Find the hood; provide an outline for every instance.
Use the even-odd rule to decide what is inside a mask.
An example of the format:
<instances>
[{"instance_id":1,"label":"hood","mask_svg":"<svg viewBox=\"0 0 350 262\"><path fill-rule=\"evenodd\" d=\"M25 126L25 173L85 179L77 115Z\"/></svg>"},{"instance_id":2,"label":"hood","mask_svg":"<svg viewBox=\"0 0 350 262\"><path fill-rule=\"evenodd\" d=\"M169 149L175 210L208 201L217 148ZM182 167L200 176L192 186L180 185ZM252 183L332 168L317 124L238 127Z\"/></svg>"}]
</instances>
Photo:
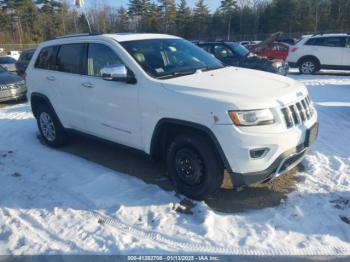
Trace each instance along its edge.
<instances>
[{"instance_id":1,"label":"hood","mask_svg":"<svg viewBox=\"0 0 350 262\"><path fill-rule=\"evenodd\" d=\"M285 105L293 102L308 94L304 85L292 79L274 74L248 69L232 67L226 67L221 69L204 72L199 72L195 74L171 79L163 80L163 87L171 91L177 92L186 95L201 96L210 99L222 101L230 104L234 109L243 110L248 110L268 108Z\"/></svg>"},{"instance_id":2,"label":"hood","mask_svg":"<svg viewBox=\"0 0 350 262\"><path fill-rule=\"evenodd\" d=\"M7 72L0 72L0 85L9 84L17 82L23 80L20 76Z\"/></svg>"}]
</instances>

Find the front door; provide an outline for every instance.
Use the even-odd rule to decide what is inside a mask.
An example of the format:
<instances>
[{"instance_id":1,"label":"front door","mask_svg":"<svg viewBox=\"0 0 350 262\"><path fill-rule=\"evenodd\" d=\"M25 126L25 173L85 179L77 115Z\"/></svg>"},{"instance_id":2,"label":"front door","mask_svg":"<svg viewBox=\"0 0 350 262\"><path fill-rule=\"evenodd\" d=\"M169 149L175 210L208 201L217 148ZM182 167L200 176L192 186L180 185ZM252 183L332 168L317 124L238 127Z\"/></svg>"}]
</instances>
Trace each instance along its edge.
<instances>
[{"instance_id":1,"label":"front door","mask_svg":"<svg viewBox=\"0 0 350 262\"><path fill-rule=\"evenodd\" d=\"M109 45L102 43L90 43L88 46L87 56L85 60L86 70L85 75L81 77L81 91L88 132L94 135L125 145L141 149L140 115L138 102L139 84L130 84L123 82L104 80L101 75L101 69L107 65L120 64L124 64L116 53Z\"/></svg>"}]
</instances>

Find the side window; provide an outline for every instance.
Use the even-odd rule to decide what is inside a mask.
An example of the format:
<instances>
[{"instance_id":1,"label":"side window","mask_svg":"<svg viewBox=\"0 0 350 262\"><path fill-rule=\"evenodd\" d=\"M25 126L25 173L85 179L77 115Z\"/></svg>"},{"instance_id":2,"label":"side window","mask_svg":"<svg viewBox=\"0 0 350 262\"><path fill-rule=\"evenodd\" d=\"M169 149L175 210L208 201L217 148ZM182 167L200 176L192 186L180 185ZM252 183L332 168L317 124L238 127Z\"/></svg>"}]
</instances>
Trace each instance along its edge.
<instances>
[{"instance_id":1,"label":"side window","mask_svg":"<svg viewBox=\"0 0 350 262\"><path fill-rule=\"evenodd\" d=\"M233 56L233 52L227 47L225 45L219 44L220 45L215 45L214 48L214 54L217 58L221 59L219 58L224 58L231 57Z\"/></svg>"},{"instance_id":2,"label":"side window","mask_svg":"<svg viewBox=\"0 0 350 262\"><path fill-rule=\"evenodd\" d=\"M322 37L320 38L315 38L311 39L306 42L306 45L320 46L331 47L344 47L345 45L345 38L343 37Z\"/></svg>"},{"instance_id":3,"label":"side window","mask_svg":"<svg viewBox=\"0 0 350 262\"><path fill-rule=\"evenodd\" d=\"M324 41L322 46L333 47L344 47L345 45L345 38L343 37L327 37L329 38L324 38Z\"/></svg>"},{"instance_id":4,"label":"side window","mask_svg":"<svg viewBox=\"0 0 350 262\"><path fill-rule=\"evenodd\" d=\"M212 45L206 44L202 44L204 45L199 45L199 47L200 47L204 50L209 53L212 53L211 46Z\"/></svg>"},{"instance_id":5,"label":"side window","mask_svg":"<svg viewBox=\"0 0 350 262\"><path fill-rule=\"evenodd\" d=\"M67 44L60 46L57 56L56 61L56 70L63 72L79 74L83 73L82 72L82 65L84 49L84 44Z\"/></svg>"},{"instance_id":6,"label":"side window","mask_svg":"<svg viewBox=\"0 0 350 262\"><path fill-rule=\"evenodd\" d=\"M279 51L288 51L288 47L282 44L278 44L279 48Z\"/></svg>"},{"instance_id":7,"label":"side window","mask_svg":"<svg viewBox=\"0 0 350 262\"><path fill-rule=\"evenodd\" d=\"M101 69L104 67L108 65L118 64L122 64L121 60L119 58L115 52L112 49L105 45L92 43L93 44L89 44L88 52L87 67L87 74L90 76L95 76L100 77L101 75Z\"/></svg>"},{"instance_id":8,"label":"side window","mask_svg":"<svg viewBox=\"0 0 350 262\"><path fill-rule=\"evenodd\" d=\"M52 46L50 47L46 47L41 50L39 54L35 63L35 68L45 69L50 70L55 70L53 62L57 48L56 46Z\"/></svg>"}]
</instances>

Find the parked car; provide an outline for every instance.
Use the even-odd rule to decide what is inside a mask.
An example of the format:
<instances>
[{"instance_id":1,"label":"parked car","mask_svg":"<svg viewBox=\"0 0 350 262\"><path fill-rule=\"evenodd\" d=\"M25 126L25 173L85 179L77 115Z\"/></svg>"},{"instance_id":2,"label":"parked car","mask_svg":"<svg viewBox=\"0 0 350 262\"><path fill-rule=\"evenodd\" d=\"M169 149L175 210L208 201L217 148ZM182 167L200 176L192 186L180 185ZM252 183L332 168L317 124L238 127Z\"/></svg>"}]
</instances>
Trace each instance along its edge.
<instances>
[{"instance_id":1,"label":"parked car","mask_svg":"<svg viewBox=\"0 0 350 262\"><path fill-rule=\"evenodd\" d=\"M287 60L290 66L299 68L299 71L304 74L313 74L322 69L350 70L350 34L316 34L318 35L306 36L295 45L291 49Z\"/></svg>"},{"instance_id":2,"label":"parked car","mask_svg":"<svg viewBox=\"0 0 350 262\"><path fill-rule=\"evenodd\" d=\"M26 69L35 51L35 49L30 49L22 52L18 60L15 64L16 70L19 75L24 75Z\"/></svg>"},{"instance_id":3,"label":"parked car","mask_svg":"<svg viewBox=\"0 0 350 262\"><path fill-rule=\"evenodd\" d=\"M290 46L287 44L278 42L274 42L263 48L259 48L259 45L251 45L250 44L249 49L251 52L263 57L266 57L270 59L280 59L285 60L288 56Z\"/></svg>"},{"instance_id":4,"label":"parked car","mask_svg":"<svg viewBox=\"0 0 350 262\"><path fill-rule=\"evenodd\" d=\"M27 89L26 91L25 81L19 76L12 73L9 73L6 69L1 66L0 67L0 102L15 100L20 100L25 98Z\"/></svg>"},{"instance_id":5,"label":"parked car","mask_svg":"<svg viewBox=\"0 0 350 262\"><path fill-rule=\"evenodd\" d=\"M13 58L9 56L0 56L0 65L6 69L7 71L12 72L16 72L16 68L15 66L16 60Z\"/></svg>"},{"instance_id":6,"label":"parked car","mask_svg":"<svg viewBox=\"0 0 350 262\"><path fill-rule=\"evenodd\" d=\"M316 111L303 84L292 79L244 68L226 67L218 60L195 45L179 37L159 34L106 34L68 36L44 42L39 45L26 71L30 103L42 137L48 146L57 147L66 143L69 132L83 133L139 150L153 158L165 160L168 174L177 191L191 198L204 199L221 187L225 168L230 175L234 185L238 187L272 179L281 175L295 166L303 159L307 150L316 138L318 128Z\"/></svg>"},{"instance_id":7,"label":"parked car","mask_svg":"<svg viewBox=\"0 0 350 262\"><path fill-rule=\"evenodd\" d=\"M255 55L254 55L246 48L238 43L230 42L200 42L196 44L202 48L206 51L212 54L226 65L228 65L246 68L255 69L268 72L275 73L283 75L287 75L289 70L288 64L282 60L278 59L272 60Z\"/></svg>"},{"instance_id":8,"label":"parked car","mask_svg":"<svg viewBox=\"0 0 350 262\"><path fill-rule=\"evenodd\" d=\"M16 50L11 50L13 51L9 51L8 50L7 55L15 59L16 60L18 60L20 56L21 52Z\"/></svg>"}]
</instances>

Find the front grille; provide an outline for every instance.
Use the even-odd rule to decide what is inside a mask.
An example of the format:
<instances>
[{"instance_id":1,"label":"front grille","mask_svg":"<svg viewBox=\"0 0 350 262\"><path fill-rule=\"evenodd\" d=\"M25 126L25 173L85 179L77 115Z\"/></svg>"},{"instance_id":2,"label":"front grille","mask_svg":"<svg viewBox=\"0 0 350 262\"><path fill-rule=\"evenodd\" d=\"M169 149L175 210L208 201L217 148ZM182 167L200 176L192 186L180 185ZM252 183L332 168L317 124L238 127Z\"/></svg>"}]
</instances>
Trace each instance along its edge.
<instances>
[{"instance_id":1,"label":"front grille","mask_svg":"<svg viewBox=\"0 0 350 262\"><path fill-rule=\"evenodd\" d=\"M17 88L17 87L15 83L10 83L12 84L6 84L0 85L0 91L6 90L10 89Z\"/></svg>"},{"instance_id":2,"label":"front grille","mask_svg":"<svg viewBox=\"0 0 350 262\"><path fill-rule=\"evenodd\" d=\"M311 118L314 114L313 106L311 105L311 101L309 97L310 96L308 96L300 101L299 101L294 104L288 106L281 109L282 114L286 124L288 128L299 125L303 124L303 123Z\"/></svg>"}]
</instances>

